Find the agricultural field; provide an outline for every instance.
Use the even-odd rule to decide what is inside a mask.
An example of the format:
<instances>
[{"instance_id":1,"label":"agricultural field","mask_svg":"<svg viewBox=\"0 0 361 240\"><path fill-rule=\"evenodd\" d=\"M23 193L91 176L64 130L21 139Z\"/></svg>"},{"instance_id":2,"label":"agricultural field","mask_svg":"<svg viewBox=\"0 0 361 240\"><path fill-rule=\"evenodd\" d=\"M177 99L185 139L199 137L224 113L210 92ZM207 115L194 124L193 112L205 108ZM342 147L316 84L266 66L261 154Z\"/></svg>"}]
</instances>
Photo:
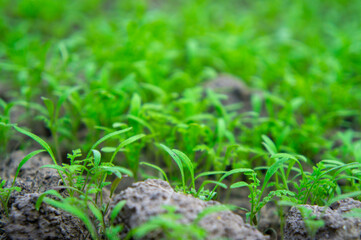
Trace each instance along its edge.
<instances>
[{"instance_id":1,"label":"agricultural field","mask_svg":"<svg viewBox=\"0 0 361 240\"><path fill-rule=\"evenodd\" d=\"M361 239L361 78L361 0L276 0L272 1L252 0L174 0L170 1L150 0L0 0L0 239L265 239Z\"/></svg>"}]
</instances>

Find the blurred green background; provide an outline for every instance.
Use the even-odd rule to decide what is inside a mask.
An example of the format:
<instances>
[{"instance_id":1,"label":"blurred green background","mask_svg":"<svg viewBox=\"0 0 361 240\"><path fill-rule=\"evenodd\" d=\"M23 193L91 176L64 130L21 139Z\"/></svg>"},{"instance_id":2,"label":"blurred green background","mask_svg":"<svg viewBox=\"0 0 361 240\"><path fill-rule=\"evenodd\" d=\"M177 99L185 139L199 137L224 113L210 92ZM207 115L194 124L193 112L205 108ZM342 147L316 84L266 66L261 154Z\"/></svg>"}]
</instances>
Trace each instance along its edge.
<instances>
[{"instance_id":1,"label":"blurred green background","mask_svg":"<svg viewBox=\"0 0 361 240\"><path fill-rule=\"evenodd\" d=\"M209 164L216 162L215 168L257 165L257 158L263 152L261 135L267 135L273 139L280 151L303 154L313 163L325 158L340 159L346 162L361 161L360 139L361 67L361 0L283 0L268 1L258 0L242 1L238 0L216 1L207 0L157 1L120 0L116 1L82 0L0 0L0 122L16 122L34 131L45 125L45 133L38 131L41 136L58 137L53 146L63 152L83 146L89 147L104 131L111 131L124 125L133 126L133 134L145 132L148 136L129 153L128 159L138 158L144 146L150 157L157 154L153 142L161 142L184 151L195 160L199 151ZM204 94L202 88L205 81L216 78L219 73L230 74L243 80L250 88L262 90L264 99L252 98L252 110L247 112L222 105L218 95ZM9 140L17 138L6 128L0 126L1 152L8 152L18 148ZM58 108L58 114L52 112L41 97L48 99Z\"/></svg>"}]
</instances>

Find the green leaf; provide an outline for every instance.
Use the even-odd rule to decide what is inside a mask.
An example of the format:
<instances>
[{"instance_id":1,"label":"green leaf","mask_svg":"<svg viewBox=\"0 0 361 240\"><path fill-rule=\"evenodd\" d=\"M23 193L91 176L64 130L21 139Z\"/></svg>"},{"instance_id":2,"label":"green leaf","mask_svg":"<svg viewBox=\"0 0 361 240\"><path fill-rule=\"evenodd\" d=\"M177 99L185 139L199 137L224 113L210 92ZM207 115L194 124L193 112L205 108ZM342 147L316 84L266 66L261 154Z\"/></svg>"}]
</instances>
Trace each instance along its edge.
<instances>
[{"instance_id":1,"label":"green leaf","mask_svg":"<svg viewBox=\"0 0 361 240\"><path fill-rule=\"evenodd\" d=\"M97 167L98 167L101 161L101 154L98 150L94 149L92 150L94 157L94 166Z\"/></svg>"},{"instance_id":2,"label":"green leaf","mask_svg":"<svg viewBox=\"0 0 361 240\"><path fill-rule=\"evenodd\" d=\"M138 116L140 111L141 105L141 100L140 96L136 93L134 93L130 103L130 108L129 113L134 116Z\"/></svg>"},{"instance_id":3,"label":"green leaf","mask_svg":"<svg viewBox=\"0 0 361 240\"><path fill-rule=\"evenodd\" d=\"M241 181L239 182L237 182L231 185L230 187L231 189L236 188L244 187L247 186L248 188L249 184L247 182Z\"/></svg>"},{"instance_id":4,"label":"green leaf","mask_svg":"<svg viewBox=\"0 0 361 240\"><path fill-rule=\"evenodd\" d=\"M44 198L44 202L51 205L55 207L63 210L77 217L84 223L91 235L93 239L97 240L98 238L99 240L98 235L96 230L90 219L86 213L82 212L80 208L73 206L68 203L66 203L54 200L50 198Z\"/></svg>"},{"instance_id":5,"label":"green leaf","mask_svg":"<svg viewBox=\"0 0 361 240\"><path fill-rule=\"evenodd\" d=\"M100 139L91 147L89 152L86 158L89 158L92 151L91 150L95 149L98 145L107 140L113 137L129 131L133 128L130 128L132 127L128 128L122 130L116 131L106 135Z\"/></svg>"},{"instance_id":6,"label":"green leaf","mask_svg":"<svg viewBox=\"0 0 361 240\"><path fill-rule=\"evenodd\" d=\"M151 125L150 126L147 122L140 118L136 116L130 114L130 115L127 116L127 118L137 122L148 129L153 135L154 131L154 130Z\"/></svg>"},{"instance_id":7,"label":"green leaf","mask_svg":"<svg viewBox=\"0 0 361 240\"><path fill-rule=\"evenodd\" d=\"M17 125L13 125L14 129L23 134L26 135L34 140L42 146L49 154L53 161L56 166L57 164L57 162L54 154L49 145L43 140L39 137L32 133L21 128L16 126Z\"/></svg>"},{"instance_id":8,"label":"green leaf","mask_svg":"<svg viewBox=\"0 0 361 240\"><path fill-rule=\"evenodd\" d=\"M262 135L262 138L264 142L262 143L265 147L268 152L272 155L276 154L277 153L277 149L275 145L271 139L267 136L266 135Z\"/></svg>"},{"instance_id":9,"label":"green leaf","mask_svg":"<svg viewBox=\"0 0 361 240\"><path fill-rule=\"evenodd\" d=\"M172 149L172 151L176 153L180 159L184 162L191 175L192 180L193 188L195 188L195 183L194 172L194 168L193 164L190 159L189 159L187 155L180 151L175 149Z\"/></svg>"},{"instance_id":10,"label":"green leaf","mask_svg":"<svg viewBox=\"0 0 361 240\"><path fill-rule=\"evenodd\" d=\"M111 225L113 223L115 219L118 215L119 213L126 203L126 200L121 200L123 201L118 202L114 207L111 213L110 214Z\"/></svg>"},{"instance_id":11,"label":"green leaf","mask_svg":"<svg viewBox=\"0 0 361 240\"><path fill-rule=\"evenodd\" d=\"M273 154L271 158L273 159L280 158L285 158L294 160L298 161L296 160L298 159L290 154L284 153L275 153L277 154Z\"/></svg>"},{"instance_id":12,"label":"green leaf","mask_svg":"<svg viewBox=\"0 0 361 240\"><path fill-rule=\"evenodd\" d=\"M100 149L102 150L101 151L105 153L112 153L117 149L114 147L104 147Z\"/></svg>"},{"instance_id":13,"label":"green leaf","mask_svg":"<svg viewBox=\"0 0 361 240\"><path fill-rule=\"evenodd\" d=\"M30 153L22 159L16 171L16 173L13 181L12 186L14 186L16 180L22 166L29 160L36 155L42 152L45 152L45 150L36 150L38 151L34 151Z\"/></svg>"},{"instance_id":14,"label":"green leaf","mask_svg":"<svg viewBox=\"0 0 361 240\"><path fill-rule=\"evenodd\" d=\"M126 146L146 136L145 134L140 134L133 136L125 140L119 145L121 148Z\"/></svg>"},{"instance_id":15,"label":"green leaf","mask_svg":"<svg viewBox=\"0 0 361 240\"><path fill-rule=\"evenodd\" d=\"M184 192L186 191L185 182L185 176L184 174L182 161L179 159L178 155L169 148L166 146L162 144L159 144L160 147L167 152L176 163L178 166L180 170L182 179L183 188Z\"/></svg>"},{"instance_id":16,"label":"green leaf","mask_svg":"<svg viewBox=\"0 0 361 240\"><path fill-rule=\"evenodd\" d=\"M153 164L145 162L140 162L140 165L146 165L155 169L161 172L165 180L169 183L169 181L165 172L159 167Z\"/></svg>"},{"instance_id":17,"label":"green leaf","mask_svg":"<svg viewBox=\"0 0 361 240\"><path fill-rule=\"evenodd\" d=\"M50 99L43 97L42 98L42 99L48 110L48 113L51 120L54 118L54 104Z\"/></svg>"},{"instance_id":18,"label":"green leaf","mask_svg":"<svg viewBox=\"0 0 361 240\"><path fill-rule=\"evenodd\" d=\"M204 172L199 174L195 177L195 180L201 177L213 175L224 174L228 172L225 171L206 171L208 172Z\"/></svg>"},{"instance_id":19,"label":"green leaf","mask_svg":"<svg viewBox=\"0 0 361 240\"><path fill-rule=\"evenodd\" d=\"M147 83L141 83L140 85L145 89L152 91L157 96L161 97L161 98L165 96L166 95L165 91L161 88L155 85L154 85Z\"/></svg>"},{"instance_id":20,"label":"green leaf","mask_svg":"<svg viewBox=\"0 0 361 240\"><path fill-rule=\"evenodd\" d=\"M58 165L44 165L39 168L50 168L55 169L59 171L65 172L67 170L63 168L65 167L63 167Z\"/></svg>"},{"instance_id":21,"label":"green leaf","mask_svg":"<svg viewBox=\"0 0 361 240\"><path fill-rule=\"evenodd\" d=\"M208 184L216 184L214 185L219 186L225 189L227 189L227 185L223 183L222 183L219 181L209 180L207 180L203 182L200 188L202 190L203 187Z\"/></svg>"},{"instance_id":22,"label":"green leaf","mask_svg":"<svg viewBox=\"0 0 361 240\"><path fill-rule=\"evenodd\" d=\"M133 173L129 170L125 168L117 166L99 166L99 169L103 169L103 170L111 172L115 174L118 178L123 178L122 173L131 177L133 177Z\"/></svg>"},{"instance_id":23,"label":"green leaf","mask_svg":"<svg viewBox=\"0 0 361 240\"><path fill-rule=\"evenodd\" d=\"M290 159L284 158L282 158L274 163L267 171L264 180L263 185L261 190L261 194L259 195L258 202L260 202L261 197L271 177L277 172L280 167L282 167L285 162Z\"/></svg>"},{"instance_id":24,"label":"green leaf","mask_svg":"<svg viewBox=\"0 0 361 240\"><path fill-rule=\"evenodd\" d=\"M110 161L111 164L114 160L117 153L124 147L144 137L145 136L147 135L144 134L140 134L133 136L127 139L120 143L116 149L115 149Z\"/></svg>"},{"instance_id":25,"label":"green leaf","mask_svg":"<svg viewBox=\"0 0 361 240\"><path fill-rule=\"evenodd\" d=\"M264 180L264 185L267 185L268 183L268 182L272 176L276 173L279 168L283 166L283 164L289 159L285 158L283 158L277 161L267 170Z\"/></svg>"},{"instance_id":26,"label":"green leaf","mask_svg":"<svg viewBox=\"0 0 361 240\"><path fill-rule=\"evenodd\" d=\"M328 207L329 206L333 203L344 199L349 198L357 197L361 195L361 191L354 191L356 192L352 192L339 195L331 199L327 202Z\"/></svg>"},{"instance_id":27,"label":"green leaf","mask_svg":"<svg viewBox=\"0 0 361 240\"><path fill-rule=\"evenodd\" d=\"M50 190L49 190L41 194L38 198L35 206L37 211L39 211L41 204L43 201L44 197L46 197L48 195L52 195L56 197L57 197L62 200L64 199L56 190L52 189Z\"/></svg>"},{"instance_id":28,"label":"green leaf","mask_svg":"<svg viewBox=\"0 0 361 240\"><path fill-rule=\"evenodd\" d=\"M225 120L223 119L218 119L217 122L217 139L218 143L222 142L222 140L226 131L227 131L226 126Z\"/></svg>"},{"instance_id":29,"label":"green leaf","mask_svg":"<svg viewBox=\"0 0 361 240\"><path fill-rule=\"evenodd\" d=\"M98 221L102 223L102 225L104 225L103 216L101 212L97 207L92 204L94 203L88 203L88 206L91 211Z\"/></svg>"},{"instance_id":30,"label":"green leaf","mask_svg":"<svg viewBox=\"0 0 361 240\"><path fill-rule=\"evenodd\" d=\"M253 173L254 171L254 170L247 168L237 168L239 169L234 169L229 171L222 176L220 180L221 181L222 181L227 177L234 174L243 173Z\"/></svg>"},{"instance_id":31,"label":"green leaf","mask_svg":"<svg viewBox=\"0 0 361 240\"><path fill-rule=\"evenodd\" d=\"M112 197L114 192L118 186L122 179L123 178L116 178L116 179L112 181L110 192L110 197L108 198L111 198Z\"/></svg>"},{"instance_id":32,"label":"green leaf","mask_svg":"<svg viewBox=\"0 0 361 240\"><path fill-rule=\"evenodd\" d=\"M73 87L64 92L60 97L57 103L55 113L55 118L58 119L60 111L60 109L62 105L69 96L69 95L75 91L76 91L81 88L79 87L81 86L77 86Z\"/></svg>"}]
</instances>

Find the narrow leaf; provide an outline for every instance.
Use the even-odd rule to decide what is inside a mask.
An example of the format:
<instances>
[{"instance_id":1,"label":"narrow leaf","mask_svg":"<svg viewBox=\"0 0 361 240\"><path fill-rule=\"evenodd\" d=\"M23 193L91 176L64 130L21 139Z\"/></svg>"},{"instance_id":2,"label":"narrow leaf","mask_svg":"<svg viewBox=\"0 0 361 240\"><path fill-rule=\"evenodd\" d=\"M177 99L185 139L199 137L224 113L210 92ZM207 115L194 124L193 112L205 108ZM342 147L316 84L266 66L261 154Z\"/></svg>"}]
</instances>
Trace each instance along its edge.
<instances>
[{"instance_id":1,"label":"narrow leaf","mask_svg":"<svg viewBox=\"0 0 361 240\"><path fill-rule=\"evenodd\" d=\"M262 135L262 138L264 142L262 143L265 147L268 152L272 155L276 154L277 153L277 149L275 145L271 139L267 136L266 135Z\"/></svg>"},{"instance_id":2,"label":"narrow leaf","mask_svg":"<svg viewBox=\"0 0 361 240\"><path fill-rule=\"evenodd\" d=\"M103 217L101 211L95 206L91 203L88 203L88 206L91 211L98 221L102 223L103 225L104 221L103 223Z\"/></svg>"},{"instance_id":3,"label":"narrow leaf","mask_svg":"<svg viewBox=\"0 0 361 240\"><path fill-rule=\"evenodd\" d=\"M123 178L122 173L131 177L133 176L133 173L129 170L125 168L117 166L99 166L99 168L104 170L107 171L114 173L118 178Z\"/></svg>"},{"instance_id":4,"label":"narrow leaf","mask_svg":"<svg viewBox=\"0 0 361 240\"><path fill-rule=\"evenodd\" d=\"M144 137L145 136L147 135L144 134L140 134L133 136L127 139L120 143L116 149L115 149L110 161L111 164L114 160L117 153L124 147Z\"/></svg>"},{"instance_id":5,"label":"narrow leaf","mask_svg":"<svg viewBox=\"0 0 361 240\"><path fill-rule=\"evenodd\" d=\"M126 203L126 200L121 200L123 201L118 202L115 206L110 214L110 219L112 224L113 223L116 217L116 215L117 217L119 213Z\"/></svg>"},{"instance_id":6,"label":"narrow leaf","mask_svg":"<svg viewBox=\"0 0 361 240\"><path fill-rule=\"evenodd\" d=\"M169 181L165 172L159 167L153 164L145 162L141 162L140 165L145 165L153 168L161 172L165 180L169 183Z\"/></svg>"},{"instance_id":7,"label":"narrow leaf","mask_svg":"<svg viewBox=\"0 0 361 240\"><path fill-rule=\"evenodd\" d=\"M176 163L178 166L180 170L182 178L182 182L184 191L185 191L185 177L183 167L182 161L179 159L178 155L171 150L171 149L166 146L162 144L159 144L159 146L169 154Z\"/></svg>"},{"instance_id":8,"label":"narrow leaf","mask_svg":"<svg viewBox=\"0 0 361 240\"><path fill-rule=\"evenodd\" d=\"M185 164L191 175L192 180L193 188L195 188L195 183L194 172L194 168L193 164L190 159L189 159L187 155L180 151L175 149L173 149L173 153L174 151L178 156Z\"/></svg>"},{"instance_id":9,"label":"narrow leaf","mask_svg":"<svg viewBox=\"0 0 361 240\"><path fill-rule=\"evenodd\" d=\"M45 198L44 201L45 202L55 207L63 210L79 218L85 225L89 231L93 239L98 239L97 231L86 213L82 212L79 208L71 205L67 203L57 201L50 198Z\"/></svg>"},{"instance_id":10,"label":"narrow leaf","mask_svg":"<svg viewBox=\"0 0 361 240\"><path fill-rule=\"evenodd\" d=\"M49 145L43 140L39 137L32 133L14 125L13 127L19 132L25 135L26 135L34 140L44 148L49 154L53 161L56 166L57 164L57 162L54 154Z\"/></svg>"},{"instance_id":11,"label":"narrow leaf","mask_svg":"<svg viewBox=\"0 0 361 240\"><path fill-rule=\"evenodd\" d=\"M98 167L101 161L101 154L98 150L94 149L92 150L94 157L94 166L97 167Z\"/></svg>"},{"instance_id":12,"label":"narrow leaf","mask_svg":"<svg viewBox=\"0 0 361 240\"><path fill-rule=\"evenodd\" d=\"M116 131L106 135L97 141L91 148L86 158L89 158L91 153L91 150L95 149L98 145L107 140L113 137L129 131L133 128L130 128L132 127L128 128L122 130Z\"/></svg>"},{"instance_id":13,"label":"narrow leaf","mask_svg":"<svg viewBox=\"0 0 361 240\"><path fill-rule=\"evenodd\" d=\"M237 182L231 185L230 187L231 189L235 188L239 188L247 186L248 188L249 184L247 182L241 181L239 182Z\"/></svg>"},{"instance_id":14,"label":"narrow leaf","mask_svg":"<svg viewBox=\"0 0 361 240\"><path fill-rule=\"evenodd\" d=\"M42 152L45 152L45 150L36 150L38 151L34 151L30 153L26 156L23 158L18 167L16 171L16 173L13 181L12 186L14 186L16 180L22 166L29 160L36 155Z\"/></svg>"},{"instance_id":15,"label":"narrow leaf","mask_svg":"<svg viewBox=\"0 0 361 240\"><path fill-rule=\"evenodd\" d=\"M35 206L37 211L38 209L39 211L42 202L43 202L44 197L46 197L48 195L52 195L56 197L57 197L62 200L64 199L56 190L52 189L50 190L49 190L41 194L38 198Z\"/></svg>"}]
</instances>

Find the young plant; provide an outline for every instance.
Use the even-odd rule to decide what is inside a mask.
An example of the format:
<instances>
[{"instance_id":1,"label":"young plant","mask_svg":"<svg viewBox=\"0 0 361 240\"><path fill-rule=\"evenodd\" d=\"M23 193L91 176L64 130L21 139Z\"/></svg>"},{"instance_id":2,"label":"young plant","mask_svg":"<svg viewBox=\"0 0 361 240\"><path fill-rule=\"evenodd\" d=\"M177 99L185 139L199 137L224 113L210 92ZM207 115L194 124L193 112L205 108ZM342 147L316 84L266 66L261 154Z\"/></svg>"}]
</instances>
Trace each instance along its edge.
<instances>
[{"instance_id":1,"label":"young plant","mask_svg":"<svg viewBox=\"0 0 361 240\"><path fill-rule=\"evenodd\" d=\"M201 199L208 200L214 199L216 195L215 190L217 187L228 188L225 184L221 182L223 179L219 181L207 180L203 181L197 191L196 188L196 181L198 178L213 175L222 174L225 172L221 171L206 172L195 176L195 169L193 164L191 160L187 156L187 155L180 151L176 149L171 149L166 146L162 144L157 145L169 154L174 161L178 167L181 174L181 185L176 187L176 190L182 191L184 193L191 194ZM164 179L170 183L166 174L162 169L155 165L145 162L141 162L142 165L146 165L155 169L161 172ZM207 184L212 184L216 185L212 192L204 189ZM188 182L187 176L184 170L186 169L187 169L189 173L190 179Z\"/></svg>"},{"instance_id":2,"label":"young plant","mask_svg":"<svg viewBox=\"0 0 361 240\"><path fill-rule=\"evenodd\" d=\"M232 170L225 174L222 178L232 175L236 173L244 173L249 179L251 183L241 181L234 183L230 186L231 189L236 188L244 187L248 187L250 192L249 199L250 197L251 208L249 212L247 213L247 217L251 224L258 225L257 215L264 206L275 197L285 198L289 199L294 197L295 195L293 192L289 191L288 184L288 177L293 166L297 162L301 168L302 167L296 157L289 154L281 153L277 153L275 146L272 141L268 138L264 136L265 143L263 143L267 150L271 155L271 159L274 159L275 161L267 170L261 186L261 181L257 178L257 174L254 170L250 169L238 169ZM266 192L267 187L271 184L270 180L277 172L281 177L283 185L278 184L277 180L271 185L275 185L278 188L275 190L271 190L267 195L263 197ZM288 169L287 173L284 172L285 164L286 162L290 162L286 169Z\"/></svg>"},{"instance_id":3,"label":"young plant","mask_svg":"<svg viewBox=\"0 0 361 240\"><path fill-rule=\"evenodd\" d=\"M87 228L93 239L101 239L104 234L115 234L119 229L113 226L109 229L104 218L108 211L110 202L104 202L103 193L103 188L111 183L109 199L113 196L116 187L120 182L124 175L133 176L132 172L122 167L116 166L111 162L106 162L102 161L101 153L94 148L104 140L121 133L108 135L94 144L91 150L84 160L79 160L75 159L81 156L81 152L78 150L73 151L73 154L69 154L70 164L56 165L50 165L42 166L56 169L65 175L65 186L61 188L67 188L70 197L62 197L56 190L50 190L42 194L37 201L37 209L39 209L42 202L46 203L70 213L82 220ZM113 174L118 178L112 182L106 182L107 175ZM130 143L132 139L128 139L122 144ZM57 197L57 200L46 196L51 195ZM112 211L120 212L119 206ZM111 219L115 213L111 212ZM85 176L82 175L85 171Z\"/></svg>"},{"instance_id":4,"label":"young plant","mask_svg":"<svg viewBox=\"0 0 361 240\"><path fill-rule=\"evenodd\" d=\"M10 123L10 112L14 105L13 103L7 103L2 99L0 97L0 110L1 108L0 115L0 154L4 154L5 155L7 149L8 143L11 137L10 138L11 135L9 131L9 127L6 125Z\"/></svg>"},{"instance_id":5,"label":"young plant","mask_svg":"<svg viewBox=\"0 0 361 240\"><path fill-rule=\"evenodd\" d=\"M10 187L5 187L6 183L6 179L1 181L1 177L0 179L1 183L0 184L0 199L2 208L5 212L6 216L10 215L9 214L8 203L10 198L13 191L21 191L20 187L15 186L16 180L20 171L21 167L29 160L36 155L45 151L46 150L38 150L30 153L24 157L21 161L18 166L12 183Z\"/></svg>"},{"instance_id":6,"label":"young plant","mask_svg":"<svg viewBox=\"0 0 361 240\"><path fill-rule=\"evenodd\" d=\"M61 162L61 158L59 142L59 132L63 132L66 131L62 125L65 121L65 118L60 118L60 111L63 104L67 99L71 93L79 89L79 87L75 87L69 89L62 94L59 98L55 105L51 99L45 97L41 97L46 107L47 116L41 116L41 117L44 121L49 129L51 133L53 141L53 147L58 160L59 161Z\"/></svg>"}]
</instances>

